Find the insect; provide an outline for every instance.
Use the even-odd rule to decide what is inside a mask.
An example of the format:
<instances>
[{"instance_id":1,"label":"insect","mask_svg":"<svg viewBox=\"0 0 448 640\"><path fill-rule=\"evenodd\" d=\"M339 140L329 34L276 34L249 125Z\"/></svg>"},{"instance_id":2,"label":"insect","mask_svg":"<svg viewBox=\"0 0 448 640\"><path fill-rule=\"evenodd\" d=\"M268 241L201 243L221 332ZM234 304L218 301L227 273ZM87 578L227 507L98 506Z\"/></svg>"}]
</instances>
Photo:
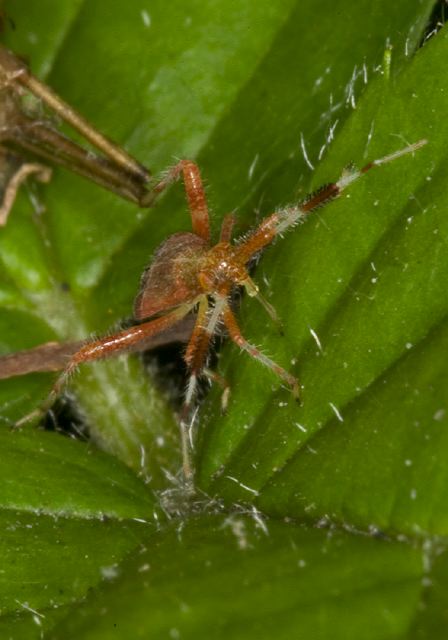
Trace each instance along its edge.
<instances>
[{"instance_id":1,"label":"insect","mask_svg":"<svg viewBox=\"0 0 448 640\"><path fill-rule=\"evenodd\" d=\"M74 352L54 385L44 406L21 419L17 427L47 411L62 390L72 372L81 364L136 349L138 345L178 324L186 317L195 312L194 326L184 354L189 376L180 422L184 477L188 484L192 484L194 474L190 433L192 426L192 410L200 377L205 376L223 386L222 404L224 409L228 403L229 387L225 380L206 366L211 342L221 322L232 341L250 356L272 371L290 388L294 397L298 399L300 387L298 379L262 353L243 336L231 305L231 295L235 288L242 287L249 295L259 301L272 320L277 321L275 310L264 298L249 274L247 266L251 259L287 230L303 222L310 213L340 196L343 191L371 169L395 160L422 147L427 141L421 140L391 154L370 162L359 170L351 168L344 171L338 181L326 185L300 203L280 209L263 219L261 223L242 237L232 242L233 215L224 217L217 245L211 242L208 207L198 166L193 161L183 160L170 169L153 189L156 194L182 176L191 217L192 232L181 232L168 237L155 252L154 259L142 276L140 291L134 303L134 315L137 325L99 339L90 341Z\"/></svg>"},{"instance_id":2,"label":"insect","mask_svg":"<svg viewBox=\"0 0 448 640\"><path fill-rule=\"evenodd\" d=\"M50 88L31 74L27 67L15 54L0 45L0 226L5 225L20 186L31 175L41 182L49 182L52 173L46 165L35 161L35 157L61 165L89 179L99 185L142 207L151 207L155 195L149 185L151 175L149 171L122 148L109 140L99 132L74 109L53 92ZM42 113L42 105L68 124L101 153L93 153L91 149L84 148L58 131L51 120ZM35 99L30 105L30 96ZM30 154L34 159L27 159Z\"/></svg>"}]
</instances>

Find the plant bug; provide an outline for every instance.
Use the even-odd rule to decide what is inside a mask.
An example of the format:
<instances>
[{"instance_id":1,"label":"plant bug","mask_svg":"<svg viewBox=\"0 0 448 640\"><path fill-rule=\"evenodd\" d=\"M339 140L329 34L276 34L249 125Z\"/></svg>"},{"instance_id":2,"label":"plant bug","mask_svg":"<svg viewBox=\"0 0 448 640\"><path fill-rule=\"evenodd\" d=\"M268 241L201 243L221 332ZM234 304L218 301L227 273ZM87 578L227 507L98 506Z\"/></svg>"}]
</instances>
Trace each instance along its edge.
<instances>
[{"instance_id":1,"label":"plant bug","mask_svg":"<svg viewBox=\"0 0 448 640\"><path fill-rule=\"evenodd\" d=\"M108 336L87 342L72 354L55 383L44 406L21 419L17 427L47 411L64 387L71 373L81 364L137 349L143 344L179 324L194 313L194 325L184 354L189 376L180 422L184 477L188 485L192 486L194 475L192 456L192 413L199 377L204 376L223 386L222 404L224 411L228 403L229 387L225 380L207 367L210 344L222 323L231 339L242 350L268 368L290 388L294 397L298 400L300 388L298 379L260 351L243 336L231 305L232 291L239 287L258 300L271 319L277 322L275 310L263 297L248 271L248 265L253 257L273 242L284 232L304 222L310 213L336 199L352 184L372 169L414 152L426 144L427 140L421 140L395 152L370 162L358 170L352 167L344 171L338 181L323 186L300 203L279 209L265 218L242 238L232 241L233 216L226 216L223 221L218 242L212 244L208 208L199 168L193 161L183 160L167 171L153 190L156 195L178 179L183 178L192 224L192 231L177 233L168 237L155 252L154 258L142 276L141 287L134 304L134 317L138 324Z\"/></svg>"}]
</instances>

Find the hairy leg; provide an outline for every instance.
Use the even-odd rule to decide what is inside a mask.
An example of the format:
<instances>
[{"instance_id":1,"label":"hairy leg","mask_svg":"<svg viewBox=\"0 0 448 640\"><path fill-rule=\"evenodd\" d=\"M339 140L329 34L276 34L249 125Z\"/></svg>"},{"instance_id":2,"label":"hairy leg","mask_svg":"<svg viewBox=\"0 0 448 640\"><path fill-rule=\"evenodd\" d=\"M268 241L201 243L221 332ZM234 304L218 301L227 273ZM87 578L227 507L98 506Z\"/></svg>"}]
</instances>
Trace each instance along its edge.
<instances>
[{"instance_id":1,"label":"hairy leg","mask_svg":"<svg viewBox=\"0 0 448 640\"><path fill-rule=\"evenodd\" d=\"M242 334L234 315L226 302L223 312L224 322L230 337L240 348L248 353L252 357L270 369L285 382L291 387L292 392L295 398L299 399L299 383L297 379L285 370L247 341Z\"/></svg>"},{"instance_id":2,"label":"hairy leg","mask_svg":"<svg viewBox=\"0 0 448 640\"><path fill-rule=\"evenodd\" d=\"M210 241L210 228L208 208L205 193L199 168L195 162L188 160L180 160L175 166L168 170L165 176L154 186L152 191L157 195L174 182L182 175L192 222L193 232L205 240Z\"/></svg>"},{"instance_id":3,"label":"hairy leg","mask_svg":"<svg viewBox=\"0 0 448 640\"><path fill-rule=\"evenodd\" d=\"M185 359L190 374L184 401L181 412L180 424L182 447L184 476L187 482L192 482L194 473L191 455L193 445L191 433L193 425L194 415L192 409L197 390L198 378L205 372L210 342L216 331L217 325L221 317L226 299L219 299L210 312L206 296L200 305L197 322L185 354Z\"/></svg>"},{"instance_id":4,"label":"hairy leg","mask_svg":"<svg viewBox=\"0 0 448 640\"><path fill-rule=\"evenodd\" d=\"M137 344L156 334L182 319L191 310L191 305L184 305L166 315L106 337L87 343L72 356L54 384L44 404L40 407L16 422L15 427L21 427L26 423L45 414L50 408L61 392L71 374L81 364L128 352Z\"/></svg>"}]
</instances>

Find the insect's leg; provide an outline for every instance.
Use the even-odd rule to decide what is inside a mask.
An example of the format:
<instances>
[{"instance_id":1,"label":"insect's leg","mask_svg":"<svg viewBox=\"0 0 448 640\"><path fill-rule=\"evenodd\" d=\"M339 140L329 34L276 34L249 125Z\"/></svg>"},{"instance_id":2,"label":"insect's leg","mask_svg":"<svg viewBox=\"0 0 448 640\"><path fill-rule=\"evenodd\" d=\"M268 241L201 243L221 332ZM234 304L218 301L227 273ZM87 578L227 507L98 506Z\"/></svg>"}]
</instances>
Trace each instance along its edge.
<instances>
[{"instance_id":1,"label":"insect's leg","mask_svg":"<svg viewBox=\"0 0 448 640\"><path fill-rule=\"evenodd\" d=\"M27 422L45 414L50 408L63 389L71 373L81 364L128 352L137 344L166 329L180 320L191 310L192 305L184 305L165 315L106 337L89 342L72 355L66 366L57 379L50 392L47 399L43 405L18 421L15 426L20 427Z\"/></svg>"},{"instance_id":2,"label":"insect's leg","mask_svg":"<svg viewBox=\"0 0 448 640\"><path fill-rule=\"evenodd\" d=\"M154 186L149 195L148 203L153 195L156 196L174 182L182 175L189 209L191 216L193 232L205 240L210 241L210 226L208 209L206 197L199 168L197 164L190 160L182 160L168 170L162 179Z\"/></svg>"},{"instance_id":3,"label":"insect's leg","mask_svg":"<svg viewBox=\"0 0 448 640\"><path fill-rule=\"evenodd\" d=\"M220 242L226 243L230 242L233 228L236 221L234 214L227 214L224 218L222 224L220 234Z\"/></svg>"},{"instance_id":4,"label":"insect's leg","mask_svg":"<svg viewBox=\"0 0 448 640\"><path fill-rule=\"evenodd\" d=\"M419 149L426 144L428 140L421 140L417 142L386 156L370 162L359 170L352 169L344 171L342 175L338 181L326 185L299 204L282 209L265 218L256 229L242 240L237 246L238 254L242 261L247 262L252 256L272 242L275 237L302 221L312 212L340 196L343 191L371 169L393 161L404 155L412 153Z\"/></svg>"},{"instance_id":5,"label":"insect's leg","mask_svg":"<svg viewBox=\"0 0 448 640\"><path fill-rule=\"evenodd\" d=\"M7 354L0 356L0 380L36 372L55 372L63 370L70 359L87 341L81 341L60 343L56 342L48 342L35 347ZM192 317L184 319L155 335L151 335L129 350L129 352L140 352L157 349L159 347L176 342L187 343L193 328Z\"/></svg>"},{"instance_id":6,"label":"insect's leg","mask_svg":"<svg viewBox=\"0 0 448 640\"><path fill-rule=\"evenodd\" d=\"M329 202L339 197L343 191L373 168L393 161L407 154L413 153L426 144L428 140L421 140L417 142L388 155L370 162L360 169L349 168L345 169L337 182L326 185L320 189L315 193L310 195L300 206L287 208L280 212L276 233L281 233L291 226L299 222L307 215L316 209L326 205Z\"/></svg>"},{"instance_id":7,"label":"insect's leg","mask_svg":"<svg viewBox=\"0 0 448 640\"><path fill-rule=\"evenodd\" d=\"M184 355L184 359L187 365L189 377L180 416L181 448L182 448L183 470L184 479L189 483L192 483L194 474L192 460L193 440L191 433L193 425L194 417L192 410L196 395L198 379L205 364L208 354L208 349L211 336L207 333L206 320L208 309L208 301L206 295L200 300L195 325L191 337Z\"/></svg>"},{"instance_id":8,"label":"insect's leg","mask_svg":"<svg viewBox=\"0 0 448 640\"><path fill-rule=\"evenodd\" d=\"M41 182L49 182L51 175L51 170L47 167L43 165L35 163L26 163L21 165L9 180L4 190L3 199L0 205L0 227L6 224L8 216L16 198L18 190L27 177L33 174Z\"/></svg>"},{"instance_id":9,"label":"insect's leg","mask_svg":"<svg viewBox=\"0 0 448 640\"><path fill-rule=\"evenodd\" d=\"M344 171L340 179L336 184L338 188L339 192L341 192L350 185L350 184L358 179L372 168L389 163L403 156L414 152L426 145L428 141L425 138L415 143L409 145L392 153L370 162L359 170L351 169Z\"/></svg>"},{"instance_id":10,"label":"insect's leg","mask_svg":"<svg viewBox=\"0 0 448 640\"><path fill-rule=\"evenodd\" d=\"M75 359L71 359L63 371L58 377L46 399L42 404L42 405L23 417L14 424L14 428L20 428L27 423L44 417L47 412L49 411L64 387L71 373L75 370L79 363ZM77 354L73 357L75 358Z\"/></svg>"},{"instance_id":11,"label":"insect's leg","mask_svg":"<svg viewBox=\"0 0 448 640\"><path fill-rule=\"evenodd\" d=\"M231 389L230 385L227 380L216 372L206 367L203 370L203 374L213 382L217 384L221 387L222 391L221 400L221 407L222 413L226 413L228 405Z\"/></svg>"},{"instance_id":12,"label":"insect's leg","mask_svg":"<svg viewBox=\"0 0 448 640\"><path fill-rule=\"evenodd\" d=\"M226 303L223 313L224 322L230 337L240 348L248 353L252 357L257 360L270 369L278 376L284 380L290 387L295 398L298 399L300 389L298 380L260 351L246 340L242 334L234 315Z\"/></svg>"},{"instance_id":13,"label":"insect's leg","mask_svg":"<svg viewBox=\"0 0 448 640\"><path fill-rule=\"evenodd\" d=\"M191 484L194 474L191 454L193 447L192 429L194 418L193 407L197 390L198 378L204 371L206 364L210 342L215 332L224 307L225 299L219 299L209 314L208 298L204 297L200 302L197 319L193 332L184 357L189 371L189 378L184 401L181 412L180 421L184 479Z\"/></svg>"}]
</instances>

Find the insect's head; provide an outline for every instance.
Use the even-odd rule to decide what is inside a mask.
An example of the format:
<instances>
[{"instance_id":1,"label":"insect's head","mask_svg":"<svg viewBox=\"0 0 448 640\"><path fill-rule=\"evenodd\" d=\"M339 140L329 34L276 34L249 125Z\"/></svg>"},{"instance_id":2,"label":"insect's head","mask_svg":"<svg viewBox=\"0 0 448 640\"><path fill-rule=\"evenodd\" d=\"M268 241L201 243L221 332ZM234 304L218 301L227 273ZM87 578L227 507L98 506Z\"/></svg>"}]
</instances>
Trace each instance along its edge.
<instances>
[{"instance_id":1,"label":"insect's head","mask_svg":"<svg viewBox=\"0 0 448 640\"><path fill-rule=\"evenodd\" d=\"M243 284L249 277L244 263L242 263L234 249L228 242L220 242L209 250L204 256L202 262L201 267L198 272L198 280L203 290L207 293L226 293L234 284Z\"/></svg>"}]
</instances>

